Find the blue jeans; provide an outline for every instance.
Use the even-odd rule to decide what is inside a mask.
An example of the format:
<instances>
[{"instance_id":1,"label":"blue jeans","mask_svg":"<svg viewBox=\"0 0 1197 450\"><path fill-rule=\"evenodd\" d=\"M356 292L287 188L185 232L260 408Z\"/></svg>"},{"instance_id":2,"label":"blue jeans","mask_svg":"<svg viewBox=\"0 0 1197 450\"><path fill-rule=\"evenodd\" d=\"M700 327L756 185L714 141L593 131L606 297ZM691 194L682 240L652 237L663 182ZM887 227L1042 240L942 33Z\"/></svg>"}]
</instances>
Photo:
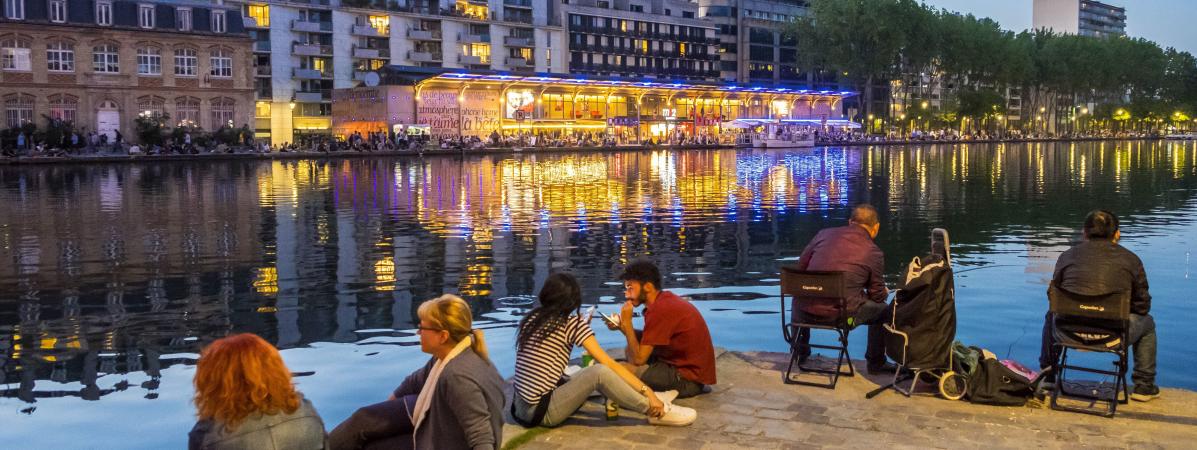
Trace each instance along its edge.
<instances>
[{"instance_id":1,"label":"blue jeans","mask_svg":"<svg viewBox=\"0 0 1197 450\"><path fill-rule=\"evenodd\" d=\"M1134 364L1132 378L1134 385L1151 386L1155 385L1157 340L1155 323L1151 315L1147 314L1143 315L1131 314L1129 322L1128 338L1132 346ZM1046 368L1053 365L1059 358L1059 352L1052 333L1052 316L1050 312L1046 315L1042 335L1042 342L1040 360L1040 367Z\"/></svg>"},{"instance_id":2,"label":"blue jeans","mask_svg":"<svg viewBox=\"0 0 1197 450\"><path fill-rule=\"evenodd\" d=\"M649 406L647 398L630 386L611 369L601 364L596 364L582 370L570 377L569 381L554 390L540 426L553 427L561 424L580 408L590 395L596 390L625 409L642 413L646 412ZM515 414L525 421L532 420L536 405L527 403L517 393L513 399Z\"/></svg>"}]
</instances>

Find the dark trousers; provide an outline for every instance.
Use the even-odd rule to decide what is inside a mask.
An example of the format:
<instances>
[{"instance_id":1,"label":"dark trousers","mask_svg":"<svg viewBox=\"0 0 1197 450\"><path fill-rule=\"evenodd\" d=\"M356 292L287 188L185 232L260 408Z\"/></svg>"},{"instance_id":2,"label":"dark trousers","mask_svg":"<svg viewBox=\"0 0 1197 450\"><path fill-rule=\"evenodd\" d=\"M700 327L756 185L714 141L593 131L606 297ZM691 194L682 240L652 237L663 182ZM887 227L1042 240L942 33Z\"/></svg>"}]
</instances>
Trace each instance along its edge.
<instances>
[{"instance_id":1,"label":"dark trousers","mask_svg":"<svg viewBox=\"0 0 1197 450\"><path fill-rule=\"evenodd\" d=\"M1128 337L1132 345L1134 366L1132 376L1133 385L1154 386L1156 373L1156 353L1157 347L1156 328L1152 316L1148 314L1144 315L1130 314ZM1055 346L1055 340L1052 331L1052 313L1046 313L1042 336L1040 367L1044 368L1054 365L1059 358L1060 352L1059 348Z\"/></svg>"},{"instance_id":2,"label":"dark trousers","mask_svg":"<svg viewBox=\"0 0 1197 450\"><path fill-rule=\"evenodd\" d=\"M411 421L411 413L414 409L417 395L409 395L393 400L389 400L361 408L329 433L328 441L330 450L385 449L412 449L414 425Z\"/></svg>"},{"instance_id":3,"label":"dark trousers","mask_svg":"<svg viewBox=\"0 0 1197 450\"><path fill-rule=\"evenodd\" d=\"M879 366L886 363L885 346L885 331L883 324L891 321L892 309L889 304L866 301L851 318L850 329L860 325L868 325L868 338L865 356L867 363L871 366ZM809 342L810 336L810 328L801 328L798 334L801 351L801 356L809 356L810 352ZM802 313L794 306L794 320L798 320Z\"/></svg>"}]
</instances>

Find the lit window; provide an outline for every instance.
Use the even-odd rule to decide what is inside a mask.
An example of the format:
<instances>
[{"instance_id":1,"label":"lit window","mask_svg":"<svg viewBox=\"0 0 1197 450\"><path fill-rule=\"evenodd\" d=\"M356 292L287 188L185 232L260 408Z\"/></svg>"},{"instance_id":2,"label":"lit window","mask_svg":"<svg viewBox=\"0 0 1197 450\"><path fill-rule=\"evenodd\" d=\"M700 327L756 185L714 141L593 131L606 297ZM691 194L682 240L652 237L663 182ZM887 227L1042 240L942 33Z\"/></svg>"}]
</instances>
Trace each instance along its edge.
<instances>
[{"instance_id":1,"label":"lit window","mask_svg":"<svg viewBox=\"0 0 1197 450\"><path fill-rule=\"evenodd\" d=\"M154 118L161 117L164 113L165 99L155 96L144 96L137 99L138 101L138 113Z\"/></svg>"},{"instance_id":2,"label":"lit window","mask_svg":"<svg viewBox=\"0 0 1197 450\"><path fill-rule=\"evenodd\" d=\"M153 28L155 25L155 9L153 5L139 5L139 26L143 28Z\"/></svg>"},{"instance_id":3,"label":"lit window","mask_svg":"<svg viewBox=\"0 0 1197 450\"><path fill-rule=\"evenodd\" d=\"M50 0L49 5L49 21L57 23L62 23L66 21L66 0Z\"/></svg>"},{"instance_id":4,"label":"lit window","mask_svg":"<svg viewBox=\"0 0 1197 450\"><path fill-rule=\"evenodd\" d=\"M63 41L52 41L47 46L47 70L54 72L74 72L74 55L73 44Z\"/></svg>"},{"instance_id":5,"label":"lit window","mask_svg":"<svg viewBox=\"0 0 1197 450\"><path fill-rule=\"evenodd\" d=\"M175 117L177 121L175 126L188 127L199 127L199 107L200 99L192 97L180 97L175 100L176 113Z\"/></svg>"},{"instance_id":6,"label":"lit window","mask_svg":"<svg viewBox=\"0 0 1197 450\"><path fill-rule=\"evenodd\" d=\"M96 21L98 25L108 26L112 24L112 3L108 1L96 2Z\"/></svg>"},{"instance_id":7,"label":"lit window","mask_svg":"<svg viewBox=\"0 0 1197 450\"><path fill-rule=\"evenodd\" d=\"M372 15L368 17L368 22L372 28L374 28L379 34L384 35L389 35L389 16L378 16Z\"/></svg>"},{"instance_id":8,"label":"lit window","mask_svg":"<svg viewBox=\"0 0 1197 450\"><path fill-rule=\"evenodd\" d=\"M178 76L195 76L197 73L197 63L198 59L196 50L188 48L181 48L174 51L174 74Z\"/></svg>"},{"instance_id":9,"label":"lit window","mask_svg":"<svg viewBox=\"0 0 1197 450\"><path fill-rule=\"evenodd\" d=\"M234 126L234 100L227 98L216 98L211 101L211 113L212 119L211 128L215 129L226 126L230 127Z\"/></svg>"},{"instance_id":10,"label":"lit window","mask_svg":"<svg viewBox=\"0 0 1197 450\"><path fill-rule=\"evenodd\" d=\"M215 33L224 33L226 30L225 11L212 11L211 22L211 31Z\"/></svg>"},{"instance_id":11,"label":"lit window","mask_svg":"<svg viewBox=\"0 0 1197 450\"><path fill-rule=\"evenodd\" d=\"M101 44L93 47L93 70L98 73L119 73L119 57L116 45L110 44Z\"/></svg>"},{"instance_id":12,"label":"lit window","mask_svg":"<svg viewBox=\"0 0 1197 450\"><path fill-rule=\"evenodd\" d=\"M154 47L139 47L137 51L138 75L161 75L161 55L159 49Z\"/></svg>"},{"instance_id":13,"label":"lit window","mask_svg":"<svg viewBox=\"0 0 1197 450\"><path fill-rule=\"evenodd\" d=\"M77 97L68 95L58 94L49 97L49 115L51 119L57 120L69 123L75 122L77 114L77 109L78 101Z\"/></svg>"},{"instance_id":14,"label":"lit window","mask_svg":"<svg viewBox=\"0 0 1197 450\"><path fill-rule=\"evenodd\" d=\"M223 49L211 50L210 63L211 68L210 74L215 77L227 78L232 77L232 57L230 51Z\"/></svg>"},{"instance_id":15,"label":"lit window","mask_svg":"<svg viewBox=\"0 0 1197 450\"><path fill-rule=\"evenodd\" d=\"M18 128L26 124L33 123L33 112L34 96L26 94L13 94L5 97L4 101L5 109L6 124L8 128Z\"/></svg>"},{"instance_id":16,"label":"lit window","mask_svg":"<svg viewBox=\"0 0 1197 450\"><path fill-rule=\"evenodd\" d=\"M7 71L31 71L31 50L28 42L21 39L11 38L0 42L0 69Z\"/></svg>"},{"instance_id":17,"label":"lit window","mask_svg":"<svg viewBox=\"0 0 1197 450\"><path fill-rule=\"evenodd\" d=\"M192 9L180 7L176 11L176 23L179 30L184 31L188 31L192 29Z\"/></svg>"},{"instance_id":18,"label":"lit window","mask_svg":"<svg viewBox=\"0 0 1197 450\"><path fill-rule=\"evenodd\" d=\"M261 27L265 28L270 26L269 5L248 5L248 16L254 19L257 27Z\"/></svg>"}]
</instances>

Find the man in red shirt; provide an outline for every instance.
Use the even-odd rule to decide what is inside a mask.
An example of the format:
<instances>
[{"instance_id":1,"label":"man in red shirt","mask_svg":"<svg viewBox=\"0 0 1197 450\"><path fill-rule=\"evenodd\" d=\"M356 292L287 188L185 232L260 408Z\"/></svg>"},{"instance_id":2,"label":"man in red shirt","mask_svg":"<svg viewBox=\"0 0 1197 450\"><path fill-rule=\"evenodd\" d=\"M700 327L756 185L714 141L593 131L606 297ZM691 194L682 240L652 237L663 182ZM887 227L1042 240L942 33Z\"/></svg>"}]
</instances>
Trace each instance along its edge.
<instances>
[{"instance_id":1,"label":"man in red shirt","mask_svg":"<svg viewBox=\"0 0 1197 450\"><path fill-rule=\"evenodd\" d=\"M707 325L696 307L671 292L659 290L661 276L657 267L648 260L638 260L628 264L620 278L624 281L626 301L622 308L618 328L627 340L627 365L646 384L656 391L678 390L680 399L704 393L704 385L716 384L716 372L714 351ZM632 327L633 308L644 305L644 330L640 333Z\"/></svg>"}]
</instances>

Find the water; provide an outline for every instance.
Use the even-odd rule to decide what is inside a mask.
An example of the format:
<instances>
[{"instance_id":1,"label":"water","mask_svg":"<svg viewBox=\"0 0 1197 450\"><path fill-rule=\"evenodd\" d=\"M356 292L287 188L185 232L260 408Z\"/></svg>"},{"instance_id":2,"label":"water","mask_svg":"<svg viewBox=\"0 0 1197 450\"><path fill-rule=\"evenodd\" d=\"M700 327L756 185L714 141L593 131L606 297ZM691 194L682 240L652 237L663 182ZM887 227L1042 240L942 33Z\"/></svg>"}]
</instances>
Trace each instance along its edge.
<instances>
[{"instance_id":1,"label":"water","mask_svg":"<svg viewBox=\"0 0 1197 450\"><path fill-rule=\"evenodd\" d=\"M1126 142L1112 143L936 146L917 148L831 148L797 152L703 151L295 161L236 161L101 165L0 167L0 415L2 448L179 448L194 420L191 382L197 352L205 343L231 332L251 331L274 341L330 428L362 405L384 399L405 375L425 361L412 328L418 301L449 291L470 300L499 370L511 375L513 325L527 309L527 298L551 271L568 269L580 277L586 300L614 313L623 291L615 279L619 265L641 254L654 257L667 275L664 287L693 298L710 324L716 345L734 349L783 351L777 301L779 266L792 263L818 228L842 224L852 204L869 201L883 213L880 237L891 284L910 257L927 252L931 227L950 229L957 274L959 339L1034 366L1051 270L1057 255L1075 241L1085 212L1102 206L1123 215L1123 244L1141 256L1148 271L1159 334L1160 385L1197 389L1197 376L1184 367L1193 355L1182 343L1196 339L1192 253L1197 243L1197 151L1195 143ZM610 347L622 340L598 325L600 342ZM853 355L863 356L864 331L853 332Z\"/></svg>"}]
</instances>

